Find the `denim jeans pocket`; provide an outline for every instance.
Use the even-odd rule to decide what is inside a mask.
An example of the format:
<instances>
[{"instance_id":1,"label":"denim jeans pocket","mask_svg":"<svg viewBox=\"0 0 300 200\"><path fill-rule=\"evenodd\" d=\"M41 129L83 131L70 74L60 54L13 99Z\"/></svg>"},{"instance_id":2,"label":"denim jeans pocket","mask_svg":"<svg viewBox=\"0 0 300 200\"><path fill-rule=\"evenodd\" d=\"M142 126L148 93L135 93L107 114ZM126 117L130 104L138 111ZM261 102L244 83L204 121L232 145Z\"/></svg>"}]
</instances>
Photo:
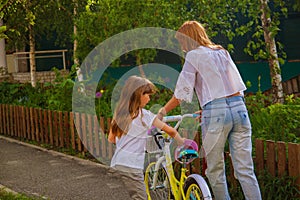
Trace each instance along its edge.
<instances>
[{"instance_id":1,"label":"denim jeans pocket","mask_svg":"<svg viewBox=\"0 0 300 200\"><path fill-rule=\"evenodd\" d=\"M251 128L251 124L248 114L249 113L245 110L242 110L238 111L238 112L240 119L240 123L242 127L247 129Z\"/></svg>"},{"instance_id":2,"label":"denim jeans pocket","mask_svg":"<svg viewBox=\"0 0 300 200\"><path fill-rule=\"evenodd\" d=\"M202 130L203 134L210 133L215 134L219 134L223 130L225 117L225 113L219 113L211 112L207 111L207 112L202 113Z\"/></svg>"}]
</instances>

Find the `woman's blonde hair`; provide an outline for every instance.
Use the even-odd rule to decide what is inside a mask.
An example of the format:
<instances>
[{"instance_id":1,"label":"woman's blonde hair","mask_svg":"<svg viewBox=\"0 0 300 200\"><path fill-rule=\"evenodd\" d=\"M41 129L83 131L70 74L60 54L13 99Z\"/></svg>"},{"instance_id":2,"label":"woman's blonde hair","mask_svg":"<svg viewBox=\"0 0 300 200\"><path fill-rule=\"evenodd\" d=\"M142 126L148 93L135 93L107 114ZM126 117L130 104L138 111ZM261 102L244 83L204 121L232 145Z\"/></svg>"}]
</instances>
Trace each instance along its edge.
<instances>
[{"instance_id":1,"label":"woman's blonde hair","mask_svg":"<svg viewBox=\"0 0 300 200\"><path fill-rule=\"evenodd\" d=\"M130 76L125 83L122 89L119 101L116 107L111 125L110 130L112 134L119 138L124 134L126 134L133 119L134 119L138 116L141 109L140 107L141 103L140 101L143 94L152 94L156 92L156 88L154 84L148 80L148 79L136 76Z\"/></svg>"},{"instance_id":2,"label":"woman's blonde hair","mask_svg":"<svg viewBox=\"0 0 300 200\"><path fill-rule=\"evenodd\" d=\"M185 21L187 22L183 23L176 33L175 37L179 42L181 45L183 50L187 52L195 49L199 47L199 46L203 46L208 47L214 49L223 49L222 45L217 45L212 42L209 38L204 27L198 22L196 21Z\"/></svg>"}]
</instances>

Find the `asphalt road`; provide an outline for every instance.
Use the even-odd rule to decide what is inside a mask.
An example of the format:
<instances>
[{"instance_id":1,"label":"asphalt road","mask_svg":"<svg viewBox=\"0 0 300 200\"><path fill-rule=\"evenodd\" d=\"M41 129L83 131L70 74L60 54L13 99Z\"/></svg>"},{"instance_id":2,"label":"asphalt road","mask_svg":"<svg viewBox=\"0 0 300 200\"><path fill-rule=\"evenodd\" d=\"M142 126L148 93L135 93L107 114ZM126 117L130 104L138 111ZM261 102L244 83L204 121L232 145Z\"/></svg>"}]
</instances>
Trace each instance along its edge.
<instances>
[{"instance_id":1,"label":"asphalt road","mask_svg":"<svg viewBox=\"0 0 300 200\"><path fill-rule=\"evenodd\" d=\"M16 192L25 194L30 196L53 200L116 200L122 199L126 200L130 198L124 187L122 182L117 178L117 173L112 171L109 167L90 161L74 157L50 150L48 150L15 140L6 137L0 136L0 184Z\"/></svg>"}]
</instances>

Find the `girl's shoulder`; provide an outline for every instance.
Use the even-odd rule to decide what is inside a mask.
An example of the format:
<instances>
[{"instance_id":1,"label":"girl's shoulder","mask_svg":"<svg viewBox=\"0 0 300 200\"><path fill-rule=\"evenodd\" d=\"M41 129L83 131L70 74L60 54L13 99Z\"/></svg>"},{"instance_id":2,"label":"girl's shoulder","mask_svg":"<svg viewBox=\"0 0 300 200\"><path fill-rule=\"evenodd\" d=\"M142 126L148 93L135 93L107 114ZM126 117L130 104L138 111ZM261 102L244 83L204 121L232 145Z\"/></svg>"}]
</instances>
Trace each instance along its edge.
<instances>
[{"instance_id":1,"label":"girl's shoulder","mask_svg":"<svg viewBox=\"0 0 300 200\"><path fill-rule=\"evenodd\" d=\"M142 111L143 115L154 115L151 111L143 108Z\"/></svg>"}]
</instances>

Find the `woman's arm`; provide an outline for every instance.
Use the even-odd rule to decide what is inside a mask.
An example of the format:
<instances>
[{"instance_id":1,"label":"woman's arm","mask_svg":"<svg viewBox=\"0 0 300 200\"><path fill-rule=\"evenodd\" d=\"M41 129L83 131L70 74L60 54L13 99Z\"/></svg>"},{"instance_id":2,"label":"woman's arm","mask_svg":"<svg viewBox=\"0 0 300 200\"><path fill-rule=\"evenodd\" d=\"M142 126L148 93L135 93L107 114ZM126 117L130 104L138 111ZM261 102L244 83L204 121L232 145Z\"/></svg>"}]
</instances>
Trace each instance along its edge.
<instances>
[{"instance_id":1,"label":"woman's arm","mask_svg":"<svg viewBox=\"0 0 300 200\"><path fill-rule=\"evenodd\" d=\"M165 106L161 108L158 112L158 117L161 121L162 119L168 112L172 110L180 104L180 100L178 99L177 99L174 95L166 104Z\"/></svg>"}]
</instances>

